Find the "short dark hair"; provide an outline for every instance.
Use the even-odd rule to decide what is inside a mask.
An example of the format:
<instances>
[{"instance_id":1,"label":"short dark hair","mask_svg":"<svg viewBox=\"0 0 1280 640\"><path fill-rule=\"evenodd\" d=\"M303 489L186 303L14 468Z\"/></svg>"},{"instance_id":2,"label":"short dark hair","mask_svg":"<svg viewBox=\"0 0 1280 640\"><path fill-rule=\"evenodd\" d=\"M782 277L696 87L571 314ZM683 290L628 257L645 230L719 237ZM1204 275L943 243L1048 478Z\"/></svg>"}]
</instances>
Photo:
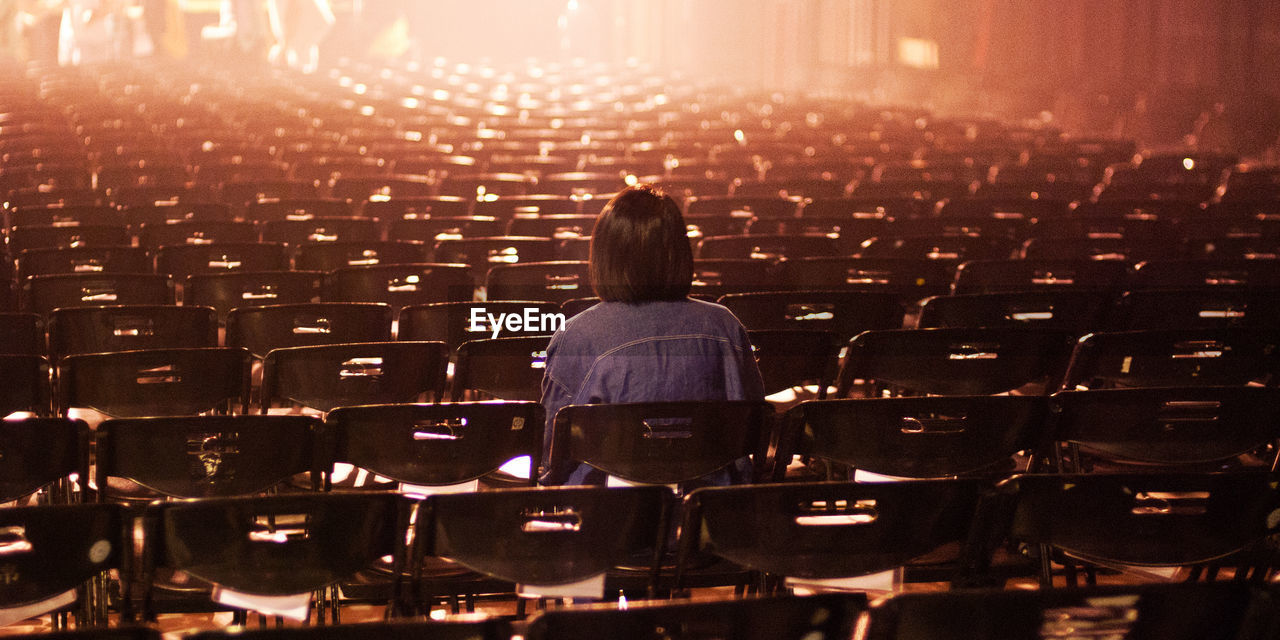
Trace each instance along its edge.
<instances>
[{"instance_id":1,"label":"short dark hair","mask_svg":"<svg viewBox=\"0 0 1280 640\"><path fill-rule=\"evenodd\" d=\"M688 296L692 284L693 261L691 248L682 214L676 202L658 189L645 185L637 185L620 191L604 208L597 219L591 236L589 272L595 294L605 301L637 302L680 299Z\"/></svg>"}]
</instances>

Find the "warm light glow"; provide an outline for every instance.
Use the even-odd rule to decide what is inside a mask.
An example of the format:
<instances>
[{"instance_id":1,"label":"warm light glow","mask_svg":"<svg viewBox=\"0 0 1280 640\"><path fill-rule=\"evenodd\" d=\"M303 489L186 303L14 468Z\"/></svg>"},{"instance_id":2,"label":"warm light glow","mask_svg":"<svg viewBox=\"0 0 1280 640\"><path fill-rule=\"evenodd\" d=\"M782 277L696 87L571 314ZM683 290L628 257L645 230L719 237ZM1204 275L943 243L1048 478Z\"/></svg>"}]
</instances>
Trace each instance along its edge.
<instances>
[{"instance_id":1,"label":"warm light glow","mask_svg":"<svg viewBox=\"0 0 1280 640\"><path fill-rule=\"evenodd\" d=\"M938 43L934 40L919 38L900 38L898 44L898 61L905 66L922 69L937 69L939 65L939 56Z\"/></svg>"}]
</instances>

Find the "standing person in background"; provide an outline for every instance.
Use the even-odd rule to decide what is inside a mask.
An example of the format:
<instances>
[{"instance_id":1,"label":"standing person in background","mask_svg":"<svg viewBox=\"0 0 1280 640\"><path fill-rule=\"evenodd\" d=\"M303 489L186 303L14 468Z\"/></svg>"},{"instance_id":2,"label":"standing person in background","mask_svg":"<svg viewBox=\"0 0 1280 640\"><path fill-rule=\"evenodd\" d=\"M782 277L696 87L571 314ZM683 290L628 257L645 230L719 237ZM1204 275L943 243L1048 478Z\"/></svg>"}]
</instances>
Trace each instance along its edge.
<instances>
[{"instance_id":1,"label":"standing person in background","mask_svg":"<svg viewBox=\"0 0 1280 640\"><path fill-rule=\"evenodd\" d=\"M689 298L693 271L692 252L682 214L672 198L651 187L637 185L615 195L598 217L591 238L589 272L594 290L602 301L572 318L551 338L543 381L542 403L548 419L544 449L548 446L556 411L570 404L716 400L764 400L763 383L744 327L730 311L719 305ZM581 464L578 468L545 469L541 479L554 484L604 484L604 473ZM718 485L747 480L750 462L742 460L707 481Z\"/></svg>"}]
</instances>

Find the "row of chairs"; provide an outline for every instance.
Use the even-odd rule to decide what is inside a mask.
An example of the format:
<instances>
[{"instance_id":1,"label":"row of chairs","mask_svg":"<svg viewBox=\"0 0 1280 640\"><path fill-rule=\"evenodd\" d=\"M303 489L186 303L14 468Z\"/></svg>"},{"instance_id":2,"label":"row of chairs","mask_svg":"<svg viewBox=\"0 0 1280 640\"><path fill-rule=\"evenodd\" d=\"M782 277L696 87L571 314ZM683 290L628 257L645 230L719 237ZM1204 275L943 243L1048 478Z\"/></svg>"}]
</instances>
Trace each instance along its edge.
<instances>
[{"instance_id":1,"label":"row of chairs","mask_svg":"<svg viewBox=\"0 0 1280 640\"><path fill-rule=\"evenodd\" d=\"M1007 545L1028 544L1046 588L1062 570L1073 587L1076 567L1146 573L1152 582L1162 569L1190 570L1192 579L1230 578L1265 586L1276 569L1275 551L1265 541L1278 532L1271 514L1280 503L1274 472L1146 474L1017 475L998 484L960 479L874 483L795 483L699 488L684 496L674 564L664 568L668 513L677 508L669 489L659 486L530 488L430 495L418 501L387 493L315 493L155 502L139 512L143 534L138 557L132 516L116 503L41 505L0 510L0 520L21 546L11 559L23 581L6 586L10 606L43 602L112 568L119 570L123 619L131 620L135 603L150 620L162 605L155 580L160 570L179 571L218 588L220 603L228 604L227 592L242 595L235 608L282 613L281 600L294 595L301 603L291 617L311 618L310 596L345 582L391 555L391 570L383 576L393 611L409 612L443 595L475 593L480 581L500 580L521 594L598 599L631 587L633 593L680 592L703 581L756 584L766 592L800 586L834 588L836 581L903 569L898 579L973 585L990 580L994 551ZM450 574L432 574L424 565L429 558L458 564ZM709 571L707 561L728 562L732 570Z\"/></svg>"}]
</instances>

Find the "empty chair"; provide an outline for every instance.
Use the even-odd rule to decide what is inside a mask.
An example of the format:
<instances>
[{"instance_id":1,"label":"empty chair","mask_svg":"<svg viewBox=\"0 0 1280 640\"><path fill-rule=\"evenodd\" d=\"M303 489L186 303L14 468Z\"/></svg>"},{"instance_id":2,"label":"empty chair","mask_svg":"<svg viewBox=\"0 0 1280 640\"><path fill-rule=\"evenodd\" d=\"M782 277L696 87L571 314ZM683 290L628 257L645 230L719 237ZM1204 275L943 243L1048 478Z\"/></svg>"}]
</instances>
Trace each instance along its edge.
<instances>
[{"instance_id":1,"label":"empty chair","mask_svg":"<svg viewBox=\"0 0 1280 640\"><path fill-rule=\"evenodd\" d=\"M174 415L192 415L210 412L248 411L251 355L245 349L217 347L162 349L71 355L57 363L57 408L64 414L74 408L89 408L112 417L132 417Z\"/></svg>"},{"instance_id":2,"label":"empty chair","mask_svg":"<svg viewBox=\"0 0 1280 640\"><path fill-rule=\"evenodd\" d=\"M701 259L742 259L747 258L773 260L813 257L831 257L844 255L842 248L836 238L825 235L751 235L749 236L716 236L704 237L697 243L696 256Z\"/></svg>"},{"instance_id":3,"label":"empty chair","mask_svg":"<svg viewBox=\"0 0 1280 640\"><path fill-rule=\"evenodd\" d=\"M982 522L975 517L983 487L982 481L951 479L869 483L792 483L700 488L685 497L685 513L680 542L681 559L690 558L696 552L707 553L772 576L817 582L859 577L892 570L931 554L931 564L945 564L941 552L950 546L941 580L958 583L975 576L981 560L969 538L986 534L972 529ZM677 586L685 561L677 571Z\"/></svg>"},{"instance_id":4,"label":"empty chair","mask_svg":"<svg viewBox=\"0 0 1280 640\"><path fill-rule=\"evenodd\" d=\"M15 227L9 230L8 237L9 251L16 253L30 249L82 246L109 247L131 245L132 239L127 228L122 223L115 225L45 226L31 226Z\"/></svg>"},{"instance_id":5,"label":"empty chair","mask_svg":"<svg viewBox=\"0 0 1280 640\"><path fill-rule=\"evenodd\" d=\"M339 242L364 242L381 240L381 227L377 220L370 218L340 217L317 217L301 219L269 220L261 223L262 238L263 242L277 242L296 247L308 243Z\"/></svg>"},{"instance_id":6,"label":"empty chair","mask_svg":"<svg viewBox=\"0 0 1280 640\"><path fill-rule=\"evenodd\" d=\"M1120 260L1132 263L1144 260L1167 258L1180 258L1189 253L1185 243L1166 239L1117 237L1100 237L1066 238L1031 238L1024 243L1021 254L1022 258L1038 260Z\"/></svg>"},{"instance_id":7,"label":"empty chair","mask_svg":"<svg viewBox=\"0 0 1280 640\"><path fill-rule=\"evenodd\" d=\"M899 236L887 235L865 241L857 255L864 258L896 258L937 260L950 265L972 260L998 260L1012 258L1018 243L1007 238L995 236L950 235Z\"/></svg>"},{"instance_id":8,"label":"empty chair","mask_svg":"<svg viewBox=\"0 0 1280 640\"><path fill-rule=\"evenodd\" d=\"M434 196L436 197L394 198L364 202L361 211L361 215L387 221L466 216L470 213L471 201L460 197L452 196Z\"/></svg>"},{"instance_id":9,"label":"empty chair","mask_svg":"<svg viewBox=\"0 0 1280 640\"><path fill-rule=\"evenodd\" d=\"M473 339L458 345L456 353L456 364L450 390L450 401L462 401L468 391L479 392L489 397L507 400L539 400L541 396L541 384L547 356L547 348L550 338L549 334L525 337L506 337Z\"/></svg>"},{"instance_id":10,"label":"empty chair","mask_svg":"<svg viewBox=\"0 0 1280 640\"><path fill-rule=\"evenodd\" d=\"M1105 328L1113 303L1111 295L1105 291L1050 290L1036 291L965 294L927 298L921 307L917 325L922 328L937 327L1035 327L1059 329L1078 335Z\"/></svg>"},{"instance_id":11,"label":"empty chair","mask_svg":"<svg viewBox=\"0 0 1280 640\"><path fill-rule=\"evenodd\" d=\"M400 311L398 323L397 339L444 341L452 353L464 342L483 338L549 336L563 324L564 318L558 305L548 302L526 301L490 301L486 302L449 302L409 306Z\"/></svg>"},{"instance_id":12,"label":"empty chair","mask_svg":"<svg viewBox=\"0 0 1280 640\"><path fill-rule=\"evenodd\" d=\"M298 247L293 267L299 270L328 271L344 267L392 264L404 264L426 262L427 248L422 243L397 240L366 240L355 241L311 242Z\"/></svg>"},{"instance_id":13,"label":"empty chair","mask_svg":"<svg viewBox=\"0 0 1280 640\"><path fill-rule=\"evenodd\" d=\"M780 330L748 330L748 337L760 372L766 395L801 387L807 384L816 384L818 397L825 398L837 371L839 353L844 342L835 332L821 330L784 329Z\"/></svg>"},{"instance_id":14,"label":"empty chair","mask_svg":"<svg viewBox=\"0 0 1280 640\"><path fill-rule=\"evenodd\" d=\"M328 493L222 498L154 504L147 509L144 583L146 619L154 620L155 611L150 585L155 569L179 570L215 586L215 597L237 608L253 608L302 620L310 617L312 592L324 589L374 564L383 556L403 557L400 541L408 521L406 505L394 494ZM252 596L278 597L269 606Z\"/></svg>"},{"instance_id":15,"label":"empty chair","mask_svg":"<svg viewBox=\"0 0 1280 640\"><path fill-rule=\"evenodd\" d=\"M96 429L96 483L104 500L137 496L137 492L117 491L116 478L132 481L151 491L142 497L200 498L220 496L254 495L275 488L297 474L314 473L318 485L317 450L318 419L307 416L232 415L228 416L150 417L104 420Z\"/></svg>"},{"instance_id":16,"label":"empty chair","mask_svg":"<svg viewBox=\"0 0 1280 640\"><path fill-rule=\"evenodd\" d=\"M904 313L902 304L895 294L830 290L802 290L798 291L730 294L721 297L717 302L732 311L748 330L818 330L833 332L842 343L865 330L902 328Z\"/></svg>"},{"instance_id":17,"label":"empty chair","mask_svg":"<svg viewBox=\"0 0 1280 640\"><path fill-rule=\"evenodd\" d=\"M1263 472L1207 473L1143 473L1129 474L1021 475L1005 482L1003 488L1014 502L1010 537L1017 542L1041 545L1043 586L1051 586L1052 576L1049 551L1059 551L1069 567L1079 562L1153 576L1169 576L1172 570L1187 566L1197 573L1217 574L1216 565L1235 566L1235 579L1261 583L1275 567L1268 553L1248 553L1276 531L1276 524L1270 516L1280 504L1275 474ZM1068 584L1075 583L1075 573L1068 571Z\"/></svg>"},{"instance_id":18,"label":"empty chair","mask_svg":"<svg viewBox=\"0 0 1280 640\"><path fill-rule=\"evenodd\" d=\"M1015 470L1015 458L1022 452L1037 452L1045 439L1045 422L1048 417L1048 404L1043 396L931 396L921 397L843 399L804 402L790 410L786 421L788 433L779 454L788 463L793 454L826 461L831 468L827 475L835 479L854 479L851 472L857 470L885 476L909 478L937 478L953 476L1000 477ZM1023 467L1033 459L1025 457Z\"/></svg>"},{"instance_id":19,"label":"empty chair","mask_svg":"<svg viewBox=\"0 0 1280 640\"><path fill-rule=\"evenodd\" d=\"M505 463L522 456L530 456L534 470L538 467L542 448L544 418L540 403L529 401L426 404L405 403L338 407L325 416L325 429L332 444L332 462L351 465L407 485L403 490L410 491L416 486L441 486L477 483L483 477L496 473Z\"/></svg>"},{"instance_id":20,"label":"empty chair","mask_svg":"<svg viewBox=\"0 0 1280 640\"><path fill-rule=\"evenodd\" d=\"M1274 289L1280 287L1280 262L1273 260L1225 259L1176 260L1168 259L1150 259L1134 267L1134 271L1127 283L1130 289L1186 288L1210 286L1230 286L1260 289Z\"/></svg>"},{"instance_id":21,"label":"empty chair","mask_svg":"<svg viewBox=\"0 0 1280 640\"><path fill-rule=\"evenodd\" d=\"M880 291L896 294L905 303L914 305L917 301L930 296L947 294L954 276L952 268L947 264L929 259L893 258L863 258L840 257L836 258L802 258L783 262L783 289L819 289L865 291Z\"/></svg>"},{"instance_id":22,"label":"empty chair","mask_svg":"<svg viewBox=\"0 0 1280 640\"><path fill-rule=\"evenodd\" d=\"M542 193L566 195L601 194L613 194L627 186L620 175L616 173L588 172L566 172L546 174L537 180L537 190Z\"/></svg>"},{"instance_id":23,"label":"empty chair","mask_svg":"<svg viewBox=\"0 0 1280 640\"><path fill-rule=\"evenodd\" d=\"M290 269L288 253L283 245L276 243L249 242L243 243L189 244L160 247L156 253L156 272L166 274L178 280L184 280L187 276L238 271L281 271Z\"/></svg>"},{"instance_id":24,"label":"empty chair","mask_svg":"<svg viewBox=\"0 0 1280 640\"><path fill-rule=\"evenodd\" d=\"M332 182L331 196L340 199L364 202L372 196L391 198L410 198L431 196L434 189L432 182L426 176L406 175L380 176L353 176L341 175Z\"/></svg>"},{"instance_id":25,"label":"empty chair","mask_svg":"<svg viewBox=\"0 0 1280 640\"><path fill-rule=\"evenodd\" d=\"M566 300L581 297L591 291L587 261L559 261L555 262L534 262L493 266L489 271L486 280L486 300L530 300L560 303Z\"/></svg>"},{"instance_id":26,"label":"empty chair","mask_svg":"<svg viewBox=\"0 0 1280 640\"><path fill-rule=\"evenodd\" d=\"M527 175L515 173L480 173L472 174L450 173L439 186L439 195L457 196L480 199L491 194L499 196L518 196L528 194L533 188L533 182Z\"/></svg>"},{"instance_id":27,"label":"empty chair","mask_svg":"<svg viewBox=\"0 0 1280 640\"><path fill-rule=\"evenodd\" d=\"M1272 468L1277 454L1268 448L1280 435L1280 388L1243 387L1173 387L1061 391L1050 398L1053 417L1048 440L1054 444L1052 452L1059 468L1081 471L1122 466L1185 468L1204 470L1230 469L1245 466Z\"/></svg>"},{"instance_id":28,"label":"empty chair","mask_svg":"<svg viewBox=\"0 0 1280 640\"><path fill-rule=\"evenodd\" d=\"M57 308L111 305L160 305L173 304L175 299L172 281L165 275L146 273L90 274L58 274L29 277L23 285L22 294L23 308L46 317Z\"/></svg>"},{"instance_id":29,"label":"empty chair","mask_svg":"<svg viewBox=\"0 0 1280 640\"><path fill-rule=\"evenodd\" d=\"M122 213L114 207L102 205L73 205L58 207L15 207L9 212L7 221L8 227L44 226L42 227L113 226L125 223Z\"/></svg>"},{"instance_id":30,"label":"empty chair","mask_svg":"<svg viewBox=\"0 0 1280 640\"><path fill-rule=\"evenodd\" d=\"M466 216L446 217L440 216L420 219L394 219L387 226L387 237L403 241L419 242L433 246L435 242L449 238L474 238L499 236L504 233L507 225L506 221L490 216Z\"/></svg>"},{"instance_id":31,"label":"empty chair","mask_svg":"<svg viewBox=\"0 0 1280 640\"><path fill-rule=\"evenodd\" d=\"M1055 290L1067 289L1117 290L1121 287L1130 267L1123 261L1113 260L1052 260L1016 259L1012 260L976 260L964 262L957 267L954 288L955 294L992 293L1007 291Z\"/></svg>"},{"instance_id":32,"label":"empty chair","mask_svg":"<svg viewBox=\"0 0 1280 640\"><path fill-rule=\"evenodd\" d=\"M774 196L721 196L703 195L689 198L685 202L685 209L689 215L716 215L726 217L734 217L786 218L795 217L800 198L785 198Z\"/></svg>"},{"instance_id":33,"label":"empty chair","mask_svg":"<svg viewBox=\"0 0 1280 640\"><path fill-rule=\"evenodd\" d=\"M851 341L837 381L838 398L848 396L858 380L867 385L864 395L874 397L888 391L896 395L982 395L1013 391L1026 387L1028 391L1047 393L1058 387L1072 344L1072 334L1058 330L1015 328L982 328L978 329L921 329L870 331L862 333Z\"/></svg>"},{"instance_id":34,"label":"empty chair","mask_svg":"<svg viewBox=\"0 0 1280 640\"><path fill-rule=\"evenodd\" d=\"M45 328L44 320L38 315L34 313L18 312L0 312L0 353L14 355L40 355L45 353Z\"/></svg>"},{"instance_id":35,"label":"empty chair","mask_svg":"<svg viewBox=\"0 0 1280 640\"><path fill-rule=\"evenodd\" d=\"M88 481L90 444L88 425L79 419L33 417L18 420L6 419L0 433L0 449L4 454L0 459L0 501L9 502L27 499L38 492L43 495L36 496L36 503L64 503L81 501Z\"/></svg>"},{"instance_id":36,"label":"empty chair","mask_svg":"<svg viewBox=\"0 0 1280 640\"><path fill-rule=\"evenodd\" d=\"M503 222L504 226L510 221L519 216L528 216L537 217L559 215L579 215L581 206L580 202L565 195L545 194L517 195L511 194L501 194L496 197L489 196L475 201L472 213L477 216L493 217Z\"/></svg>"},{"instance_id":37,"label":"empty chair","mask_svg":"<svg viewBox=\"0 0 1280 640\"><path fill-rule=\"evenodd\" d=\"M566 406L555 415L552 433L547 435L550 446L542 476L544 484L560 484L574 476L590 477L599 473L583 474L583 465L628 483L675 484L702 480L710 476L717 480L742 482L767 477L771 470L767 451L773 428L773 411L768 403L744 401L708 401L704 402L657 402ZM748 468L741 462L749 458L752 463Z\"/></svg>"},{"instance_id":38,"label":"empty chair","mask_svg":"<svg viewBox=\"0 0 1280 640\"><path fill-rule=\"evenodd\" d=\"M298 627L236 627L232 629L209 631L199 631L186 636L196 640L230 640L237 638L244 640L318 640L326 638L337 638L345 640L409 640L425 637L441 640L508 640L511 636L510 622L492 618L480 620L361 622ZM121 638L117 640L135 640L132 638ZM58 638L49 640L75 640ZM149 638L140 638L136 640L152 640Z\"/></svg>"},{"instance_id":39,"label":"empty chair","mask_svg":"<svg viewBox=\"0 0 1280 640\"><path fill-rule=\"evenodd\" d=\"M259 200L251 202L245 208L245 219L256 222L287 220L308 220L318 218L346 218L353 217L354 211L353 205L345 200L329 199L280 199L278 200Z\"/></svg>"},{"instance_id":40,"label":"empty chair","mask_svg":"<svg viewBox=\"0 0 1280 640\"><path fill-rule=\"evenodd\" d=\"M200 274L188 276L183 287L183 304L212 307L217 311L219 320L224 322L230 310L239 307L318 302L320 298L324 274L312 271L228 271L230 272Z\"/></svg>"},{"instance_id":41,"label":"empty chair","mask_svg":"<svg viewBox=\"0 0 1280 640\"><path fill-rule=\"evenodd\" d=\"M545 238L498 236L497 237L446 239L439 240L436 244L432 255L435 262L470 264L477 279L482 279L490 267L521 262L550 262L554 257L555 246L553 240Z\"/></svg>"},{"instance_id":42,"label":"empty chair","mask_svg":"<svg viewBox=\"0 0 1280 640\"><path fill-rule=\"evenodd\" d=\"M1275 385L1280 381L1280 333L1273 329L1225 327L1198 329L1159 329L1096 333L1083 337L1076 345L1062 382L1062 389L1090 389L1128 387Z\"/></svg>"},{"instance_id":43,"label":"empty chair","mask_svg":"<svg viewBox=\"0 0 1280 640\"><path fill-rule=\"evenodd\" d=\"M331 302L378 302L387 304L398 310L407 306L437 302L466 302L474 298L474 283L470 270L466 265L431 263L404 263L352 266L333 269L326 277L323 298Z\"/></svg>"},{"instance_id":44,"label":"empty chair","mask_svg":"<svg viewBox=\"0 0 1280 640\"><path fill-rule=\"evenodd\" d=\"M491 577L521 585L520 593L552 597L571 585L600 577L613 567L648 562L656 569L667 537L664 516L670 493L665 487L648 486L619 488L575 487L520 489L430 495L417 522L418 553L450 560ZM595 584L595 594L584 584L573 590L581 597L603 598L609 591L606 579Z\"/></svg>"},{"instance_id":45,"label":"empty chair","mask_svg":"<svg viewBox=\"0 0 1280 640\"><path fill-rule=\"evenodd\" d=\"M143 247L116 246L112 247L70 247L29 249L17 254L18 282L24 282L27 277L38 275L83 273L146 273L153 270L151 258Z\"/></svg>"},{"instance_id":46,"label":"empty chair","mask_svg":"<svg viewBox=\"0 0 1280 640\"><path fill-rule=\"evenodd\" d=\"M289 402L324 412L339 406L412 402L427 396L438 402L443 395L449 354L442 342L389 341L385 342L363 342L276 348L267 353L263 366L261 409L265 414L277 403Z\"/></svg>"},{"instance_id":47,"label":"empty chair","mask_svg":"<svg viewBox=\"0 0 1280 640\"><path fill-rule=\"evenodd\" d=\"M1274 328L1280 320L1280 297L1275 289L1247 289L1229 286L1203 286L1185 289L1130 290L1120 298L1109 324L1115 330L1241 327Z\"/></svg>"},{"instance_id":48,"label":"empty chair","mask_svg":"<svg viewBox=\"0 0 1280 640\"><path fill-rule=\"evenodd\" d=\"M779 278L779 269L772 261L747 258L740 259L694 259L693 276L690 296L708 299L715 299L727 294L760 291L776 291L782 288Z\"/></svg>"},{"instance_id":49,"label":"empty chair","mask_svg":"<svg viewBox=\"0 0 1280 640\"><path fill-rule=\"evenodd\" d=\"M55 361L64 355L159 348L218 347L216 311L210 307L161 305L128 305L126 306L76 307L54 310L49 319L49 354Z\"/></svg>"},{"instance_id":50,"label":"empty chair","mask_svg":"<svg viewBox=\"0 0 1280 640\"><path fill-rule=\"evenodd\" d=\"M391 340L392 310L388 305L380 303L345 303L307 303L281 304L234 308L228 313L225 342L228 347L243 347L259 358L263 358L274 348L357 342L377 342Z\"/></svg>"},{"instance_id":51,"label":"empty chair","mask_svg":"<svg viewBox=\"0 0 1280 640\"><path fill-rule=\"evenodd\" d=\"M37 415L46 415L50 413L53 396L51 385L50 366L48 360L41 355L31 354L2 354L0 358L0 381L4 382L0 389L0 419L20 411Z\"/></svg>"},{"instance_id":52,"label":"empty chair","mask_svg":"<svg viewBox=\"0 0 1280 640\"><path fill-rule=\"evenodd\" d=\"M525 637L531 640L585 640L606 637L622 640L640 640L666 634L676 637L719 637L743 640L800 640L804 638L851 638L859 616L866 606L866 595L859 593L821 594L804 597L790 596L759 597L692 601L632 602L626 607L584 607L549 609L540 612L530 619Z\"/></svg>"},{"instance_id":53,"label":"empty chair","mask_svg":"<svg viewBox=\"0 0 1280 640\"><path fill-rule=\"evenodd\" d=\"M225 220L183 220L176 222L148 223L142 225L138 232L140 246L152 251L168 246L195 244L224 243L254 243L260 240L259 228L252 222Z\"/></svg>"},{"instance_id":54,"label":"empty chair","mask_svg":"<svg viewBox=\"0 0 1280 640\"><path fill-rule=\"evenodd\" d=\"M530 236L562 239L586 236L590 236L597 216L593 215L543 215L536 218L518 217L510 220L505 233L512 236Z\"/></svg>"}]
</instances>

